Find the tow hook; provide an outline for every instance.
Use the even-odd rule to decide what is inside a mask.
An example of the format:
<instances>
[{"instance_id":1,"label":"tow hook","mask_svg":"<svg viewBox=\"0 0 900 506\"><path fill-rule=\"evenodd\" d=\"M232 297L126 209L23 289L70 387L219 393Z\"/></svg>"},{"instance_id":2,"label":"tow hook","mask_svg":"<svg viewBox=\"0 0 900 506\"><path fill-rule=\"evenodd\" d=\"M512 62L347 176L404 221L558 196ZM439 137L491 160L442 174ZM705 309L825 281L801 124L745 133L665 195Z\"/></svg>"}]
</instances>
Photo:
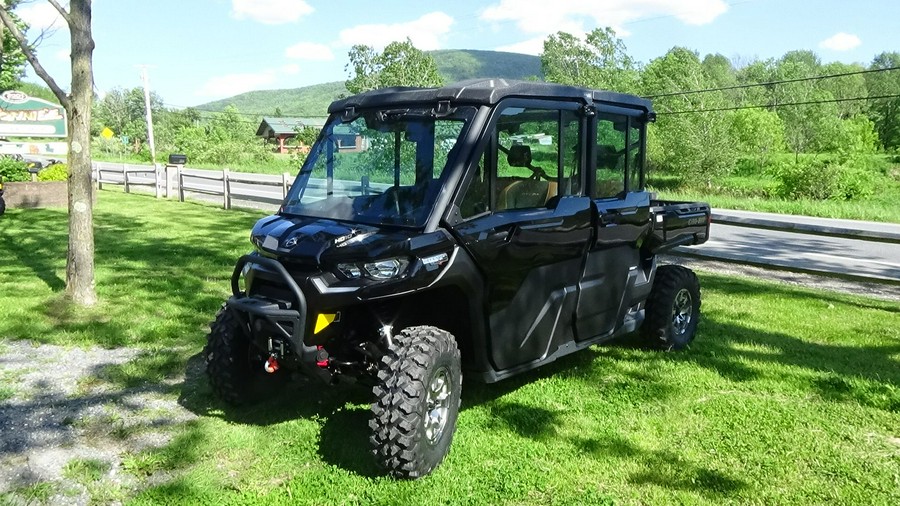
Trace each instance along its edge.
<instances>
[{"instance_id":1,"label":"tow hook","mask_svg":"<svg viewBox=\"0 0 900 506\"><path fill-rule=\"evenodd\" d=\"M267 360L264 365L264 370L268 373L272 374L279 370L280 367L277 360L275 354L271 354Z\"/></svg>"},{"instance_id":2,"label":"tow hook","mask_svg":"<svg viewBox=\"0 0 900 506\"><path fill-rule=\"evenodd\" d=\"M316 365L321 368L327 368L329 364L329 357L328 353L322 345L317 346L316 357Z\"/></svg>"}]
</instances>

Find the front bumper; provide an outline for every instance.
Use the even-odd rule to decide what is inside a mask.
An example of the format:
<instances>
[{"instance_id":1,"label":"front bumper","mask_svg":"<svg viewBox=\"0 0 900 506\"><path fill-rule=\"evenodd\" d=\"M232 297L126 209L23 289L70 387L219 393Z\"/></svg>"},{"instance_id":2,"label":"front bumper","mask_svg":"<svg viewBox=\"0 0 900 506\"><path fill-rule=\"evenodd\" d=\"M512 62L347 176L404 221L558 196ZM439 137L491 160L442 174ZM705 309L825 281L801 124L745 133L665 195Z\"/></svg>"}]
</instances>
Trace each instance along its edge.
<instances>
[{"instance_id":1,"label":"front bumper","mask_svg":"<svg viewBox=\"0 0 900 506\"><path fill-rule=\"evenodd\" d=\"M268 322L290 345L301 364L315 364L318 360L318 348L314 346L307 346L304 341L308 311L306 298L301 289L282 264L276 260L252 254L240 257L233 272L231 281L232 295L225 303L229 308L250 315L251 332L255 331L253 321L259 319ZM277 301L248 295L240 289L240 280L244 267L249 264L257 264L266 268L280 276L284 284L294 296L294 301ZM270 341L267 345L270 353L274 351Z\"/></svg>"}]
</instances>

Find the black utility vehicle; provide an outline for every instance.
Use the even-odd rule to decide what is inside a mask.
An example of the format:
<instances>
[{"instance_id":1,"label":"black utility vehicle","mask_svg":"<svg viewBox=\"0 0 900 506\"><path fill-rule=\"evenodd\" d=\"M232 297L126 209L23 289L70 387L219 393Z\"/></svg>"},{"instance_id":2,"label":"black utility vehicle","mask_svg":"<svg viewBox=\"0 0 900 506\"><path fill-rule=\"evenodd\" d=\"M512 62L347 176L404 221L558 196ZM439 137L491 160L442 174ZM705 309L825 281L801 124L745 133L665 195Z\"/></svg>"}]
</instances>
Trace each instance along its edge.
<instances>
[{"instance_id":1,"label":"black utility vehicle","mask_svg":"<svg viewBox=\"0 0 900 506\"><path fill-rule=\"evenodd\" d=\"M463 374L491 383L545 364L565 355L641 328L649 345L674 350L685 346L695 337L701 296L696 275L678 266L657 267L656 254L673 247L707 241L710 211L707 204L658 202L644 188L646 125L655 118L649 101L629 95L543 83L477 80L436 89L394 88L368 92L331 103L330 117L277 214L258 221L250 235L255 251L238 259L231 282L233 294L212 324L207 350L208 372L215 393L232 404L253 400L257 375L302 373L331 383L346 375L373 384L371 440L377 462L395 477L414 478L431 472L448 452L457 420Z\"/></svg>"},{"instance_id":2,"label":"black utility vehicle","mask_svg":"<svg viewBox=\"0 0 900 506\"><path fill-rule=\"evenodd\" d=\"M3 198L4 191L3 186L3 179L1 175L0 178L0 215L4 215L6 208L6 204L4 199Z\"/></svg>"}]
</instances>

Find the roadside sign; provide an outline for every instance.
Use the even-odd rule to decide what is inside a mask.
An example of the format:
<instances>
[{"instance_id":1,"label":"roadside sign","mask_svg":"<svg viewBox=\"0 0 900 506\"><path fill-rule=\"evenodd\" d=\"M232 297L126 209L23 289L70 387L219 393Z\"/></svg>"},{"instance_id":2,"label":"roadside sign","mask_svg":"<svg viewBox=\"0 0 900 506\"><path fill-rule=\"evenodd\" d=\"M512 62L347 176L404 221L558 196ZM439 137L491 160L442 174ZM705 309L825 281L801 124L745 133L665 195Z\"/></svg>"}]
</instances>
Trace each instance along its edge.
<instances>
[{"instance_id":1,"label":"roadside sign","mask_svg":"<svg viewBox=\"0 0 900 506\"><path fill-rule=\"evenodd\" d=\"M114 132L108 127L104 127L102 131L101 129L100 136L103 138L108 140L112 138L114 136Z\"/></svg>"},{"instance_id":2,"label":"roadside sign","mask_svg":"<svg viewBox=\"0 0 900 506\"><path fill-rule=\"evenodd\" d=\"M65 109L60 105L38 98L31 97L21 91L9 90L0 94L0 136L5 137L67 137L67 125Z\"/></svg>"}]
</instances>

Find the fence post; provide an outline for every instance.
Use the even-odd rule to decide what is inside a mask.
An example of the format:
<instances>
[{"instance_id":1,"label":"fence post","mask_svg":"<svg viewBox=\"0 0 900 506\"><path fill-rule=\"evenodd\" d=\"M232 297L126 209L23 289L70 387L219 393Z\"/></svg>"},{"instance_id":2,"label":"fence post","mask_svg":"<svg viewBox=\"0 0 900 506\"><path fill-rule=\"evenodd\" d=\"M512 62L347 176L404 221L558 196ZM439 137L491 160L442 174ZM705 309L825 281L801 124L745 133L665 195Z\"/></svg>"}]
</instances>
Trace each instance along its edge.
<instances>
[{"instance_id":1,"label":"fence post","mask_svg":"<svg viewBox=\"0 0 900 506\"><path fill-rule=\"evenodd\" d=\"M161 183L160 179L161 173L159 164L154 163L154 174L155 190L155 194L157 199L161 198Z\"/></svg>"},{"instance_id":2,"label":"fence post","mask_svg":"<svg viewBox=\"0 0 900 506\"><path fill-rule=\"evenodd\" d=\"M282 175L283 200L285 197L286 199L287 193L289 188L290 174L286 172L285 171Z\"/></svg>"},{"instance_id":3,"label":"fence post","mask_svg":"<svg viewBox=\"0 0 900 506\"><path fill-rule=\"evenodd\" d=\"M164 167L165 185L165 195L166 199L171 198L171 194L172 186L171 188L170 167L167 163Z\"/></svg>"},{"instance_id":4,"label":"fence post","mask_svg":"<svg viewBox=\"0 0 900 506\"><path fill-rule=\"evenodd\" d=\"M102 182L102 163L98 162L96 166L97 181L98 185L98 190L102 190L103 189Z\"/></svg>"},{"instance_id":5,"label":"fence post","mask_svg":"<svg viewBox=\"0 0 900 506\"><path fill-rule=\"evenodd\" d=\"M230 192L229 169L225 168L222 170L224 197L224 209L230 209L231 199Z\"/></svg>"},{"instance_id":6,"label":"fence post","mask_svg":"<svg viewBox=\"0 0 900 506\"><path fill-rule=\"evenodd\" d=\"M130 189L128 177L127 165L124 162L122 165L122 170L124 182L125 191L126 193L130 193Z\"/></svg>"},{"instance_id":7,"label":"fence post","mask_svg":"<svg viewBox=\"0 0 900 506\"><path fill-rule=\"evenodd\" d=\"M178 183L179 201L183 203L185 199L184 190L183 177L184 177L181 166L176 166L176 174Z\"/></svg>"}]
</instances>

